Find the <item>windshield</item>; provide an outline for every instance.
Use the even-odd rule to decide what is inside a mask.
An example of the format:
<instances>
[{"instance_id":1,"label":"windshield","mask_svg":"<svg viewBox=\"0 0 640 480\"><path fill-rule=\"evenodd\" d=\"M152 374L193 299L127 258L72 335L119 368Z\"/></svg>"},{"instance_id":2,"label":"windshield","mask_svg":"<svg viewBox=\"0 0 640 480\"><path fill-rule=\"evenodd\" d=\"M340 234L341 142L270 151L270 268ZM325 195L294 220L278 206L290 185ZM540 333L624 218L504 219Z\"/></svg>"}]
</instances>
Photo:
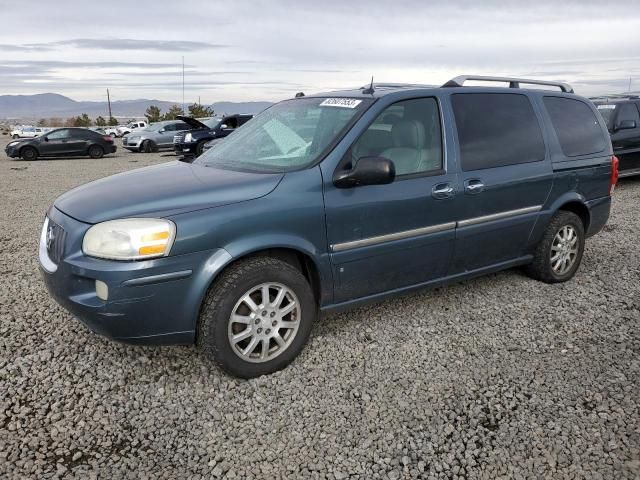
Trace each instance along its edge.
<instances>
[{"instance_id":1,"label":"windshield","mask_svg":"<svg viewBox=\"0 0 640 480\"><path fill-rule=\"evenodd\" d=\"M208 128L213 129L219 125L223 119L219 118L208 118L210 119L202 120L198 120L205 124Z\"/></svg>"},{"instance_id":2,"label":"windshield","mask_svg":"<svg viewBox=\"0 0 640 480\"><path fill-rule=\"evenodd\" d=\"M613 120L615 115L615 111L616 105L606 105L597 105L597 109L605 121L608 129L611 130L613 129Z\"/></svg>"},{"instance_id":3,"label":"windshield","mask_svg":"<svg viewBox=\"0 0 640 480\"><path fill-rule=\"evenodd\" d=\"M221 142L215 145L198 158L195 163L216 167L263 172L284 172L301 168L314 162L323 152L342 132L352 119L369 106L373 100L367 99L343 98L300 98L279 103L266 110Z\"/></svg>"},{"instance_id":4,"label":"windshield","mask_svg":"<svg viewBox=\"0 0 640 480\"><path fill-rule=\"evenodd\" d=\"M143 129L145 131L157 131L161 129L161 128L166 125L163 123L155 123L148 126Z\"/></svg>"}]
</instances>

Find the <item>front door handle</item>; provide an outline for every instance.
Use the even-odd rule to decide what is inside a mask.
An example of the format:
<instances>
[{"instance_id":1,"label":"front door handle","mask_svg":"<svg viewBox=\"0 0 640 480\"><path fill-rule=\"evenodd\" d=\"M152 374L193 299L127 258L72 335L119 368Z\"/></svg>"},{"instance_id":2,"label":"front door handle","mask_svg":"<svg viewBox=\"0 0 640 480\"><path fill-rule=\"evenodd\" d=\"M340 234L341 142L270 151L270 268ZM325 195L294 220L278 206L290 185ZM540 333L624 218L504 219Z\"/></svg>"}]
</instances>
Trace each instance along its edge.
<instances>
[{"instance_id":1,"label":"front door handle","mask_svg":"<svg viewBox=\"0 0 640 480\"><path fill-rule=\"evenodd\" d=\"M435 185L432 189L432 197L438 199L443 199L452 197L454 194L454 189L452 185L448 183L443 183Z\"/></svg>"},{"instance_id":2,"label":"front door handle","mask_svg":"<svg viewBox=\"0 0 640 480\"><path fill-rule=\"evenodd\" d=\"M477 179L469 179L464 182L464 185L465 193L470 194L476 194L482 192L484 188L484 185L481 180Z\"/></svg>"}]
</instances>

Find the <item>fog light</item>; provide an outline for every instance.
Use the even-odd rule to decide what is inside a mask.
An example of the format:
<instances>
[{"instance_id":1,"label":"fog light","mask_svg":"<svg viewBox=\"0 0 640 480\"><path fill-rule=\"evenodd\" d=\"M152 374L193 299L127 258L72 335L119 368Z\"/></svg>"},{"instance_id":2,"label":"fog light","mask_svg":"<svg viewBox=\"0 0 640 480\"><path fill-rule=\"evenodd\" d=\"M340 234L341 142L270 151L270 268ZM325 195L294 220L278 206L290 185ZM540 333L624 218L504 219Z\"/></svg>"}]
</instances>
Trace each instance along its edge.
<instances>
[{"instance_id":1,"label":"fog light","mask_svg":"<svg viewBox=\"0 0 640 480\"><path fill-rule=\"evenodd\" d=\"M105 301L109 300L108 299L108 288L107 284L101 281L97 280L95 282L96 296L102 300Z\"/></svg>"}]
</instances>

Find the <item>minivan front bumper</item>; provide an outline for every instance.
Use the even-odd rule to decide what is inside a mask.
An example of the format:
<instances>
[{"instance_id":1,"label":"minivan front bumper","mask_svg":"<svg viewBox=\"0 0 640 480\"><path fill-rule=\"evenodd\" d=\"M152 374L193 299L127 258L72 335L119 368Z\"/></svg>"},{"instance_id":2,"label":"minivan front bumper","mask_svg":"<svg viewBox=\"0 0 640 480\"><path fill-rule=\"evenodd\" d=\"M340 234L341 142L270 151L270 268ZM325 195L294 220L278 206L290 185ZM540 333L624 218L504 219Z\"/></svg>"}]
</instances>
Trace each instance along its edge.
<instances>
[{"instance_id":1,"label":"minivan front bumper","mask_svg":"<svg viewBox=\"0 0 640 480\"><path fill-rule=\"evenodd\" d=\"M81 247L84 234L90 226L65 215L53 207L47 216L63 230L64 244L60 261L54 267L46 246L46 234L43 230L39 255L41 271L46 287L55 300L94 332L125 343L148 344L190 344L194 342L196 326L200 305L212 278L231 258L224 248L149 260L129 262L105 260L84 256ZM103 282L109 291L106 301L98 297L96 281Z\"/></svg>"}]
</instances>

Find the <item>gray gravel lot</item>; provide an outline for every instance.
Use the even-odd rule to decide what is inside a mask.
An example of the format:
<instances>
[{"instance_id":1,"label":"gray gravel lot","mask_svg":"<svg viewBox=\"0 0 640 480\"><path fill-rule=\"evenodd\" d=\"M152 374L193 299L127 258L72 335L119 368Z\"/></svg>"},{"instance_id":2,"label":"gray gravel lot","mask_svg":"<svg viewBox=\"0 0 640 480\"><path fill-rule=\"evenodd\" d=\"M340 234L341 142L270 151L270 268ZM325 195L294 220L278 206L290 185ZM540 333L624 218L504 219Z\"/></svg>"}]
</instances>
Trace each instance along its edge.
<instances>
[{"instance_id":1,"label":"gray gravel lot","mask_svg":"<svg viewBox=\"0 0 640 480\"><path fill-rule=\"evenodd\" d=\"M534 281L515 270L321 319L301 357L283 372L247 382L226 377L191 347L133 347L113 343L90 332L48 297L39 275L36 252L43 215L56 196L78 184L117 172L174 159L168 154L133 154L122 151L101 160L80 159L21 162L0 156L0 478L487 478L640 478L640 179L623 180L616 191L612 217L605 231L588 242L582 266L573 282L552 286Z\"/></svg>"}]
</instances>

